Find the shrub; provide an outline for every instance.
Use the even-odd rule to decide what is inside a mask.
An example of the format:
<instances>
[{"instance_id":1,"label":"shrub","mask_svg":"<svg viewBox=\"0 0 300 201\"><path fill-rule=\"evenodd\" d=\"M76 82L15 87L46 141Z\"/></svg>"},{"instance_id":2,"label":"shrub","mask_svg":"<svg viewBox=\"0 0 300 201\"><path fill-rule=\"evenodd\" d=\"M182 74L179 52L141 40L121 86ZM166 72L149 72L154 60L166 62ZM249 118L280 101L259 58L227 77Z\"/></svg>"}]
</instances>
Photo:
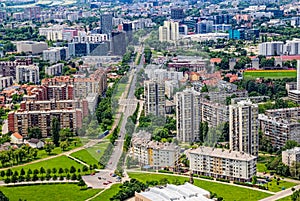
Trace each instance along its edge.
<instances>
[{"instance_id":1,"label":"shrub","mask_svg":"<svg viewBox=\"0 0 300 201\"><path fill-rule=\"evenodd\" d=\"M216 180L218 181L230 183L230 180L226 179L218 178Z\"/></svg>"}]
</instances>

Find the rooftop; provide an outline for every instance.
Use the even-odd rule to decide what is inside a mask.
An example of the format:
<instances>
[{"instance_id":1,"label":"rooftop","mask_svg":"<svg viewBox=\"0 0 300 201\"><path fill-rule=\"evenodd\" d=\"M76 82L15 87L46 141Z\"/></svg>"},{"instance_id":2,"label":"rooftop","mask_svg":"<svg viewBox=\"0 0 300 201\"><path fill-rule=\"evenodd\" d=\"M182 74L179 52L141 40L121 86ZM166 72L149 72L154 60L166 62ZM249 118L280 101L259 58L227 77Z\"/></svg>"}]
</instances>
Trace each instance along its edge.
<instances>
[{"instance_id":1,"label":"rooftop","mask_svg":"<svg viewBox=\"0 0 300 201\"><path fill-rule=\"evenodd\" d=\"M243 161L249 161L255 159L256 157L246 153L242 152L235 151L218 148L206 147L202 146L198 148L191 151L190 150L190 154L197 154L213 156L213 157L226 158Z\"/></svg>"}]
</instances>

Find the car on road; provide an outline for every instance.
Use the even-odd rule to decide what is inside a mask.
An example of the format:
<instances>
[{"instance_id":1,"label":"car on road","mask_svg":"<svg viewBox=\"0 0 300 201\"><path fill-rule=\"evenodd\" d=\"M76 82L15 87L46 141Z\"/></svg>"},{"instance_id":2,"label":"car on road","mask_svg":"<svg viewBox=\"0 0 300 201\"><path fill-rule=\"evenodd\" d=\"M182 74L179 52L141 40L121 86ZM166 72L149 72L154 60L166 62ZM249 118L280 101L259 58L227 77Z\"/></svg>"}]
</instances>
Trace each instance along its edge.
<instances>
[{"instance_id":1,"label":"car on road","mask_svg":"<svg viewBox=\"0 0 300 201\"><path fill-rule=\"evenodd\" d=\"M101 177L98 177L99 180L101 180Z\"/></svg>"},{"instance_id":2,"label":"car on road","mask_svg":"<svg viewBox=\"0 0 300 201\"><path fill-rule=\"evenodd\" d=\"M103 185L108 185L109 183L108 182L104 182Z\"/></svg>"},{"instance_id":3,"label":"car on road","mask_svg":"<svg viewBox=\"0 0 300 201\"><path fill-rule=\"evenodd\" d=\"M109 184L113 182L111 181L107 181Z\"/></svg>"},{"instance_id":4,"label":"car on road","mask_svg":"<svg viewBox=\"0 0 300 201\"><path fill-rule=\"evenodd\" d=\"M91 176L95 175L95 172L93 172L90 174Z\"/></svg>"}]
</instances>

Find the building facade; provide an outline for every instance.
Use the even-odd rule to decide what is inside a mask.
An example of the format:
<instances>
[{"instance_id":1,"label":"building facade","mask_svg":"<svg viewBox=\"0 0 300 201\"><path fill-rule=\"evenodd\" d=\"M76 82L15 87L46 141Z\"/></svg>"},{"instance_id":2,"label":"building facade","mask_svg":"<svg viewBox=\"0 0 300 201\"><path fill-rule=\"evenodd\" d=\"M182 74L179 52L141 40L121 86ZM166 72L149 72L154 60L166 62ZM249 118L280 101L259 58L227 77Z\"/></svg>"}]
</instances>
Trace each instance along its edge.
<instances>
[{"instance_id":1,"label":"building facade","mask_svg":"<svg viewBox=\"0 0 300 201\"><path fill-rule=\"evenodd\" d=\"M200 130L201 115L200 108L200 93L193 90L193 89L189 88L181 92L176 93L175 97L176 109L176 119L177 135L177 139L182 142L193 142L201 140L199 134Z\"/></svg>"},{"instance_id":2,"label":"building facade","mask_svg":"<svg viewBox=\"0 0 300 201\"><path fill-rule=\"evenodd\" d=\"M162 42L167 41L165 42L176 41L179 39L179 23L174 21L164 21L164 25L159 27L159 40Z\"/></svg>"},{"instance_id":3,"label":"building facade","mask_svg":"<svg viewBox=\"0 0 300 201\"><path fill-rule=\"evenodd\" d=\"M229 106L229 141L230 149L234 151L238 151L248 153L257 157L258 153L259 139L258 130L259 132L258 125L258 105L254 104L249 101L242 101L235 104Z\"/></svg>"},{"instance_id":4,"label":"building facade","mask_svg":"<svg viewBox=\"0 0 300 201\"><path fill-rule=\"evenodd\" d=\"M39 67L34 65L31 65L27 66L17 66L16 69L16 82L21 83L26 83L28 82L33 83L35 84L39 82Z\"/></svg>"},{"instance_id":5,"label":"building facade","mask_svg":"<svg viewBox=\"0 0 300 201\"><path fill-rule=\"evenodd\" d=\"M155 81L145 81L144 84L144 92L145 102L144 106L145 114L146 115L152 114L156 116L165 116L165 85L162 83Z\"/></svg>"},{"instance_id":6,"label":"building facade","mask_svg":"<svg viewBox=\"0 0 300 201\"><path fill-rule=\"evenodd\" d=\"M200 147L196 149L189 152L190 158L190 169L193 174L197 174L202 175L225 179L245 182L246 181L251 181L252 177L256 175L256 166L257 158L249 154L242 152L235 151L209 147Z\"/></svg>"}]
</instances>

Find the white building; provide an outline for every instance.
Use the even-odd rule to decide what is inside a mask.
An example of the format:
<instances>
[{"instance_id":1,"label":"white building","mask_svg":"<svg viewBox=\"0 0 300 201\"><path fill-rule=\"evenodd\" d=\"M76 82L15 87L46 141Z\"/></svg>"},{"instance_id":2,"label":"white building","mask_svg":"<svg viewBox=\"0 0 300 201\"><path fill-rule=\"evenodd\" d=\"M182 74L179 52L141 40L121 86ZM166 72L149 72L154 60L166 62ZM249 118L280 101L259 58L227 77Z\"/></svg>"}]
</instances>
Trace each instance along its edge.
<instances>
[{"instance_id":1,"label":"white building","mask_svg":"<svg viewBox=\"0 0 300 201\"><path fill-rule=\"evenodd\" d=\"M144 92L145 102L144 106L145 112L146 115L151 114L155 115L156 116L165 116L165 85L162 83L154 81L145 81L144 84Z\"/></svg>"},{"instance_id":2,"label":"white building","mask_svg":"<svg viewBox=\"0 0 300 201\"><path fill-rule=\"evenodd\" d=\"M294 163L299 163L300 161L300 147L295 147L292 149L286 150L282 152L282 163L284 163L285 165L292 166L296 164Z\"/></svg>"},{"instance_id":3,"label":"white building","mask_svg":"<svg viewBox=\"0 0 300 201\"><path fill-rule=\"evenodd\" d=\"M47 40L55 41L59 40L63 40L63 32L64 26L60 25L54 25L54 26L46 28L39 28L39 35L44 36L45 36Z\"/></svg>"},{"instance_id":4,"label":"white building","mask_svg":"<svg viewBox=\"0 0 300 201\"><path fill-rule=\"evenodd\" d=\"M138 160L141 166L143 166L147 165L156 169L163 167L174 167L176 164L177 160L179 157L180 147L176 145L173 143L163 143L159 142L151 141L147 139L139 138L133 138L132 143L132 154L134 158Z\"/></svg>"},{"instance_id":5,"label":"white building","mask_svg":"<svg viewBox=\"0 0 300 201\"><path fill-rule=\"evenodd\" d=\"M43 42L29 41L20 41L16 43L17 48L17 52L19 53L26 52L24 53L38 54L42 53L42 52L48 48L48 47L47 43Z\"/></svg>"},{"instance_id":6,"label":"white building","mask_svg":"<svg viewBox=\"0 0 300 201\"><path fill-rule=\"evenodd\" d=\"M283 53L287 55L299 55L300 53L300 40L298 39L299 40L294 40L286 41L286 44L284 44L283 49Z\"/></svg>"},{"instance_id":7,"label":"white building","mask_svg":"<svg viewBox=\"0 0 300 201\"><path fill-rule=\"evenodd\" d=\"M88 103L88 108L90 113L92 114L94 113L97 106L98 100L99 95L96 93L90 93L86 98L86 99Z\"/></svg>"},{"instance_id":8,"label":"white building","mask_svg":"<svg viewBox=\"0 0 300 201\"><path fill-rule=\"evenodd\" d=\"M183 73L184 72L168 71L165 69L154 69L154 70L150 68L146 68L145 71L145 72L150 80L153 79L154 81L154 79L160 82L167 80L180 80L184 78Z\"/></svg>"},{"instance_id":9,"label":"white building","mask_svg":"<svg viewBox=\"0 0 300 201\"><path fill-rule=\"evenodd\" d=\"M20 136L20 134L16 132L14 133L10 136L11 138L11 143L14 144L22 144L23 142L23 138L21 134Z\"/></svg>"},{"instance_id":10,"label":"white building","mask_svg":"<svg viewBox=\"0 0 300 201\"><path fill-rule=\"evenodd\" d=\"M229 144L231 150L243 152L251 154L257 156L258 154L259 139L258 130L258 105L254 104L250 101L242 101L235 104L229 106Z\"/></svg>"},{"instance_id":11,"label":"white building","mask_svg":"<svg viewBox=\"0 0 300 201\"><path fill-rule=\"evenodd\" d=\"M39 67L34 65L24 66L21 65L16 67L16 82L19 83L26 83L28 82L33 83L35 84L39 82Z\"/></svg>"},{"instance_id":12,"label":"white building","mask_svg":"<svg viewBox=\"0 0 300 201\"><path fill-rule=\"evenodd\" d=\"M69 49L66 47L52 47L48 49L43 51L43 60L45 61L49 61L51 63L55 63L62 60L68 60L70 58L69 53Z\"/></svg>"},{"instance_id":13,"label":"white building","mask_svg":"<svg viewBox=\"0 0 300 201\"><path fill-rule=\"evenodd\" d=\"M108 39L108 38L107 34L89 34L85 32L82 31L78 33L78 36L76 36L73 38L73 42L78 42L82 43L89 42L100 42L107 41Z\"/></svg>"},{"instance_id":14,"label":"white building","mask_svg":"<svg viewBox=\"0 0 300 201\"><path fill-rule=\"evenodd\" d=\"M177 41L179 38L179 24L178 22L170 21L164 21L164 25L159 27L159 41L163 42L166 41L168 42L173 41Z\"/></svg>"},{"instance_id":15,"label":"white building","mask_svg":"<svg viewBox=\"0 0 300 201\"><path fill-rule=\"evenodd\" d=\"M179 141L186 142L190 142L199 141L199 126L201 121L200 104L200 93L195 91L191 88L189 88L181 92L176 93L175 97L176 109L177 138Z\"/></svg>"},{"instance_id":16,"label":"white building","mask_svg":"<svg viewBox=\"0 0 300 201\"><path fill-rule=\"evenodd\" d=\"M59 63L57 64L53 64L55 65L45 67L45 74L49 75L50 76L57 76L62 75L62 72L64 64L63 63Z\"/></svg>"},{"instance_id":17,"label":"white building","mask_svg":"<svg viewBox=\"0 0 300 201\"><path fill-rule=\"evenodd\" d=\"M188 201L211 201L214 199L210 199L210 192L206 190L202 189L191 184L186 182L186 183L182 185L176 186L172 184L167 184L167 186L163 188L161 187L154 187L149 189L151 190L147 191L138 193L137 191L135 194L135 201Z\"/></svg>"},{"instance_id":18,"label":"white building","mask_svg":"<svg viewBox=\"0 0 300 201\"><path fill-rule=\"evenodd\" d=\"M235 151L209 147L200 147L196 149L189 152L190 165L190 169L192 173L202 175L232 180L245 181L251 181L252 177L256 175L256 164L257 158L249 154L242 152Z\"/></svg>"},{"instance_id":19,"label":"white building","mask_svg":"<svg viewBox=\"0 0 300 201\"><path fill-rule=\"evenodd\" d=\"M266 42L259 44L258 49L259 47L259 55L268 56L275 56L282 55L283 53L283 42L279 41L276 41L272 42Z\"/></svg>"},{"instance_id":20,"label":"white building","mask_svg":"<svg viewBox=\"0 0 300 201\"><path fill-rule=\"evenodd\" d=\"M2 77L1 75L0 80L0 90L1 90L12 85L13 83L13 77L11 76Z\"/></svg>"}]
</instances>

